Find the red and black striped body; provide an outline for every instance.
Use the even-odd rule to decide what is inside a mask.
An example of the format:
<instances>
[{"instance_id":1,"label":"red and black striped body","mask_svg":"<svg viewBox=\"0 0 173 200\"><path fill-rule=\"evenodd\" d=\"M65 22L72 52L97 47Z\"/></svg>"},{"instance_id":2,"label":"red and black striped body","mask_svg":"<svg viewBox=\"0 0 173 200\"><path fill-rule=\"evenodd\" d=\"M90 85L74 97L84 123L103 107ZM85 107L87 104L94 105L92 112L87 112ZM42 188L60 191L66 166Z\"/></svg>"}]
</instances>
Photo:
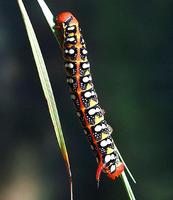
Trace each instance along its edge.
<instances>
[{"instance_id":1,"label":"red and black striped body","mask_svg":"<svg viewBox=\"0 0 173 200\"><path fill-rule=\"evenodd\" d=\"M69 12L63 12L57 16L56 21L56 31L57 31L61 41L61 46L63 53L65 64L65 68L67 76L67 82L70 88L70 94L76 108L77 114L80 120L92 149L95 152L98 164L98 168L96 174L96 178L99 182L100 174L103 170L111 179L114 179L120 175L124 169L124 164L120 162L113 138L111 137L112 129L107 123L104 117L104 112L99 105L97 95L93 84L91 75L90 70L90 63L88 62L86 46L82 35L79 26L77 19Z\"/></svg>"}]
</instances>

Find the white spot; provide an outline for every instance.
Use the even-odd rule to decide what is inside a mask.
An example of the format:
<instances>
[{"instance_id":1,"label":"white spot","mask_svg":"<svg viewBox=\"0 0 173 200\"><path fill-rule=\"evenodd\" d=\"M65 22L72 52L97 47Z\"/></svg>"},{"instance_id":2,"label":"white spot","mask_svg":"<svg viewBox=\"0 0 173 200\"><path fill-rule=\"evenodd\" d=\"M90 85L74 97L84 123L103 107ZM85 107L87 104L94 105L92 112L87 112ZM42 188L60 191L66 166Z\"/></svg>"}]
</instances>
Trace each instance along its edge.
<instances>
[{"instance_id":1,"label":"white spot","mask_svg":"<svg viewBox=\"0 0 173 200\"><path fill-rule=\"evenodd\" d=\"M76 28L73 26L67 28L68 31L73 30Z\"/></svg>"},{"instance_id":2,"label":"white spot","mask_svg":"<svg viewBox=\"0 0 173 200\"><path fill-rule=\"evenodd\" d=\"M115 155L113 154L111 154L111 160L114 160L115 159Z\"/></svg>"},{"instance_id":3,"label":"white spot","mask_svg":"<svg viewBox=\"0 0 173 200\"><path fill-rule=\"evenodd\" d=\"M84 68L82 69L86 69L90 67L90 64L88 63L83 63L82 67Z\"/></svg>"},{"instance_id":4,"label":"white spot","mask_svg":"<svg viewBox=\"0 0 173 200\"><path fill-rule=\"evenodd\" d=\"M71 94L71 99L75 100L76 98L77 97L73 94Z\"/></svg>"},{"instance_id":5,"label":"white spot","mask_svg":"<svg viewBox=\"0 0 173 200\"><path fill-rule=\"evenodd\" d=\"M112 165L110 169L110 172L114 172L116 168L115 169L115 165Z\"/></svg>"},{"instance_id":6,"label":"white spot","mask_svg":"<svg viewBox=\"0 0 173 200\"><path fill-rule=\"evenodd\" d=\"M63 52L68 53L68 49L64 49L66 50Z\"/></svg>"},{"instance_id":7,"label":"white spot","mask_svg":"<svg viewBox=\"0 0 173 200\"><path fill-rule=\"evenodd\" d=\"M100 112L100 109L98 108L95 109L96 112Z\"/></svg>"},{"instance_id":8,"label":"white spot","mask_svg":"<svg viewBox=\"0 0 173 200\"><path fill-rule=\"evenodd\" d=\"M86 49L83 49L82 52L85 56L87 53L88 53Z\"/></svg>"},{"instance_id":9,"label":"white spot","mask_svg":"<svg viewBox=\"0 0 173 200\"><path fill-rule=\"evenodd\" d=\"M99 125L98 125L93 129L97 132L98 132L102 130L102 127Z\"/></svg>"},{"instance_id":10,"label":"white spot","mask_svg":"<svg viewBox=\"0 0 173 200\"><path fill-rule=\"evenodd\" d=\"M70 49L69 52L69 54L74 54L75 53L74 49Z\"/></svg>"},{"instance_id":11,"label":"white spot","mask_svg":"<svg viewBox=\"0 0 173 200\"><path fill-rule=\"evenodd\" d=\"M71 69L75 66L71 63L66 63L65 66L67 68L71 68Z\"/></svg>"},{"instance_id":12,"label":"white spot","mask_svg":"<svg viewBox=\"0 0 173 200\"><path fill-rule=\"evenodd\" d=\"M89 77L84 77L83 80L84 83L90 82L88 81L90 80Z\"/></svg>"},{"instance_id":13,"label":"white spot","mask_svg":"<svg viewBox=\"0 0 173 200\"><path fill-rule=\"evenodd\" d=\"M87 135L88 134L86 130L84 130L84 133Z\"/></svg>"},{"instance_id":14,"label":"white spot","mask_svg":"<svg viewBox=\"0 0 173 200\"><path fill-rule=\"evenodd\" d=\"M106 127L106 125L104 124L102 124L102 128L105 129Z\"/></svg>"},{"instance_id":15,"label":"white spot","mask_svg":"<svg viewBox=\"0 0 173 200\"><path fill-rule=\"evenodd\" d=\"M107 144L106 140L102 140L104 141L101 141L100 145L102 146L100 147L104 147L108 145Z\"/></svg>"},{"instance_id":16,"label":"white spot","mask_svg":"<svg viewBox=\"0 0 173 200\"><path fill-rule=\"evenodd\" d=\"M106 155L105 158L105 162L108 163L110 161L111 157L110 155Z\"/></svg>"},{"instance_id":17,"label":"white spot","mask_svg":"<svg viewBox=\"0 0 173 200\"><path fill-rule=\"evenodd\" d=\"M91 76L89 76L89 80L92 80Z\"/></svg>"},{"instance_id":18,"label":"white spot","mask_svg":"<svg viewBox=\"0 0 173 200\"><path fill-rule=\"evenodd\" d=\"M96 111L94 108L92 109L91 109L88 111L89 115L94 115Z\"/></svg>"},{"instance_id":19,"label":"white spot","mask_svg":"<svg viewBox=\"0 0 173 200\"><path fill-rule=\"evenodd\" d=\"M91 92L88 91L84 93L84 95L87 99L88 98L91 96Z\"/></svg>"},{"instance_id":20,"label":"white spot","mask_svg":"<svg viewBox=\"0 0 173 200\"><path fill-rule=\"evenodd\" d=\"M68 41L72 42L75 41L75 38L73 37L69 37L71 38L67 38L67 42Z\"/></svg>"},{"instance_id":21,"label":"white spot","mask_svg":"<svg viewBox=\"0 0 173 200\"><path fill-rule=\"evenodd\" d=\"M91 92L92 96L95 96L97 94L93 91Z\"/></svg>"},{"instance_id":22,"label":"white spot","mask_svg":"<svg viewBox=\"0 0 173 200\"><path fill-rule=\"evenodd\" d=\"M107 144L111 144L113 142L109 139L107 139Z\"/></svg>"}]
</instances>

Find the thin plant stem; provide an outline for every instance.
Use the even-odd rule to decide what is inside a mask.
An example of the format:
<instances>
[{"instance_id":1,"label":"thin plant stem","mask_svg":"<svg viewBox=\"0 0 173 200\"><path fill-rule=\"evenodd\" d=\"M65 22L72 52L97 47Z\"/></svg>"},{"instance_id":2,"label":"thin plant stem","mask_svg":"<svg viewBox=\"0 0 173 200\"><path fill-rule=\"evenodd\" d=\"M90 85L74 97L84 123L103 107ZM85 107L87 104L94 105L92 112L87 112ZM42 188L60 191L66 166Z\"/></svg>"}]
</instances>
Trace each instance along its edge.
<instances>
[{"instance_id":1,"label":"thin plant stem","mask_svg":"<svg viewBox=\"0 0 173 200\"><path fill-rule=\"evenodd\" d=\"M71 169L68 155L62 130L58 113L52 89L49 79L45 64L39 45L34 31L28 15L25 8L23 3L22 0L17 0L21 11L25 26L29 40L33 54L38 72L38 73L42 87L48 106L49 112L51 117L57 140L61 150L61 152L65 161L66 166L69 177L70 186L71 200L73 200L73 195L72 178Z\"/></svg>"}]
</instances>

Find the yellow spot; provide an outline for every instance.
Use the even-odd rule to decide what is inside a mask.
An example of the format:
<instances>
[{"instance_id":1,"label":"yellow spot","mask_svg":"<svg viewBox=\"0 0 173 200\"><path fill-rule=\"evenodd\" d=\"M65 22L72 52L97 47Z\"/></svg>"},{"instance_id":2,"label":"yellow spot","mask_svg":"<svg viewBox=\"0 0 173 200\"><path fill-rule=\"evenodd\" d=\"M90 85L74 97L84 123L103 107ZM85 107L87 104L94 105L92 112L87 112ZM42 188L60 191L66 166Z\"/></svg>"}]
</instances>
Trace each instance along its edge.
<instances>
[{"instance_id":1,"label":"yellow spot","mask_svg":"<svg viewBox=\"0 0 173 200\"><path fill-rule=\"evenodd\" d=\"M102 140L108 137L108 134L104 133L102 133Z\"/></svg>"},{"instance_id":2,"label":"yellow spot","mask_svg":"<svg viewBox=\"0 0 173 200\"><path fill-rule=\"evenodd\" d=\"M95 118L95 124L97 124L101 122L103 119L104 121L104 117L102 116L100 117L96 115Z\"/></svg>"},{"instance_id":3,"label":"yellow spot","mask_svg":"<svg viewBox=\"0 0 173 200\"><path fill-rule=\"evenodd\" d=\"M92 88L92 85L91 84L87 84L86 89L87 90L88 90Z\"/></svg>"},{"instance_id":4,"label":"yellow spot","mask_svg":"<svg viewBox=\"0 0 173 200\"><path fill-rule=\"evenodd\" d=\"M83 74L85 75L89 75L90 74L90 70L88 70Z\"/></svg>"},{"instance_id":5,"label":"yellow spot","mask_svg":"<svg viewBox=\"0 0 173 200\"><path fill-rule=\"evenodd\" d=\"M74 33L71 33L67 35L70 37L74 36Z\"/></svg>"},{"instance_id":6,"label":"yellow spot","mask_svg":"<svg viewBox=\"0 0 173 200\"><path fill-rule=\"evenodd\" d=\"M92 99L91 99L89 103L90 105L90 107L92 107L96 105L98 103Z\"/></svg>"},{"instance_id":7,"label":"yellow spot","mask_svg":"<svg viewBox=\"0 0 173 200\"><path fill-rule=\"evenodd\" d=\"M107 150L107 154L111 154L114 150L112 148L108 147Z\"/></svg>"}]
</instances>

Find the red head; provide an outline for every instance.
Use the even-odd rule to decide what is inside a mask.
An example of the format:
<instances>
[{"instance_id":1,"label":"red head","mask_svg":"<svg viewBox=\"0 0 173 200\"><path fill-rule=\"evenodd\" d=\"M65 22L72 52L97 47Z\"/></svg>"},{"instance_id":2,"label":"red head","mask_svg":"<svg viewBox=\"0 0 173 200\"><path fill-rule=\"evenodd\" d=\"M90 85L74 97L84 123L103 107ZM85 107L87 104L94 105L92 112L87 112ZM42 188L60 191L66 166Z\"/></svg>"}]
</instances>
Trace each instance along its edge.
<instances>
[{"instance_id":1,"label":"red head","mask_svg":"<svg viewBox=\"0 0 173 200\"><path fill-rule=\"evenodd\" d=\"M60 13L56 18L56 21L57 25L62 25L62 23L68 22L69 19L69 23L74 24L78 24L78 22L76 18L74 17L72 13L68 12L64 12Z\"/></svg>"},{"instance_id":2,"label":"red head","mask_svg":"<svg viewBox=\"0 0 173 200\"><path fill-rule=\"evenodd\" d=\"M113 173L108 172L107 175L109 178L114 180L121 175L121 174L124 170L124 164L121 162L117 164L115 172Z\"/></svg>"},{"instance_id":3,"label":"red head","mask_svg":"<svg viewBox=\"0 0 173 200\"><path fill-rule=\"evenodd\" d=\"M103 169L105 173L106 171L107 176L111 179L114 180L119 177L124 170L124 164L121 162L120 161L117 165L116 163L116 170L112 173L111 174L110 169L106 168L104 168L104 165L101 161L100 164L98 166L96 173L96 180L99 187L99 184L100 176Z\"/></svg>"}]
</instances>

